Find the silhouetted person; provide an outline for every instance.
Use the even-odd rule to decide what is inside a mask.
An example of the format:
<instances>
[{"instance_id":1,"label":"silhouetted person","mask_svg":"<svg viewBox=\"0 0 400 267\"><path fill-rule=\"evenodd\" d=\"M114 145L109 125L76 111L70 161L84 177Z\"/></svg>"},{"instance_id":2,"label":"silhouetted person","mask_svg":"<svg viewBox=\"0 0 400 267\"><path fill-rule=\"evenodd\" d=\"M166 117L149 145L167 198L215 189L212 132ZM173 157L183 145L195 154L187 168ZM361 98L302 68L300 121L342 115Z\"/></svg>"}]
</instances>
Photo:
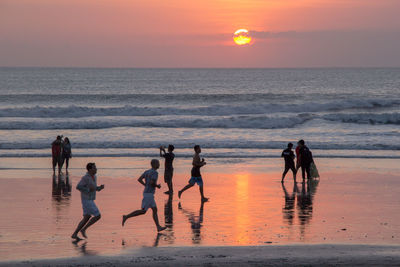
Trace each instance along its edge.
<instances>
[{"instance_id":1,"label":"silhouetted person","mask_svg":"<svg viewBox=\"0 0 400 267\"><path fill-rule=\"evenodd\" d=\"M187 185L178 192L178 197L181 198L182 193L193 186L196 182L198 184L201 197L201 201L203 201L203 202L208 200L208 198L204 197L203 188L203 182L202 177L200 172L200 168L207 164L206 163L203 157L200 161L200 157L201 149L199 145L195 145L194 148L195 153L193 157L192 165L193 165L191 172L191 177Z\"/></svg>"},{"instance_id":2,"label":"silhouetted person","mask_svg":"<svg viewBox=\"0 0 400 267\"><path fill-rule=\"evenodd\" d=\"M189 211L183 208L182 207L181 203L179 201L178 208L178 209L182 211L187 217L191 225L192 233L192 239L194 244L199 244L201 240L201 229L203 221L204 205L204 201L202 201L201 204L198 216L195 215L194 212Z\"/></svg>"},{"instance_id":3,"label":"silhouetted person","mask_svg":"<svg viewBox=\"0 0 400 267\"><path fill-rule=\"evenodd\" d=\"M86 230L100 219L101 215L94 201L96 198L96 191L100 191L104 189L104 185L97 186L97 176L96 178L97 169L95 163L88 163L86 167L87 171L86 175L82 177L76 188L81 192L81 199L83 211L83 219L79 223L71 238L80 239L77 234L80 232L84 238L87 238L86 234Z\"/></svg>"},{"instance_id":4,"label":"silhouetted person","mask_svg":"<svg viewBox=\"0 0 400 267\"><path fill-rule=\"evenodd\" d=\"M164 182L167 183L168 187L168 191L164 192L166 194L172 194L173 192L173 185L172 181L173 175L173 161L175 157L174 152L173 154L174 148L174 146L170 144L168 147L168 153L165 152L165 149L162 145L160 148L160 157L165 157L165 161Z\"/></svg>"},{"instance_id":5,"label":"silhouetted person","mask_svg":"<svg viewBox=\"0 0 400 267\"><path fill-rule=\"evenodd\" d=\"M305 174L307 174L307 179L310 179L311 177L310 167L312 162L313 162L313 157L311 152L307 146L305 144L304 140L299 140L298 143L299 147L300 145L299 154L299 160L302 171L302 177L304 182L305 178Z\"/></svg>"},{"instance_id":6,"label":"silhouetted person","mask_svg":"<svg viewBox=\"0 0 400 267\"><path fill-rule=\"evenodd\" d=\"M285 162L285 168L283 173L281 182L283 183L284 181L285 176L290 169L291 171L292 169L294 182L296 182L296 170L294 160L295 156L292 150L293 146L293 144L292 143L288 143L288 145L286 149L282 151L281 157L283 157Z\"/></svg>"},{"instance_id":7,"label":"silhouetted person","mask_svg":"<svg viewBox=\"0 0 400 267\"><path fill-rule=\"evenodd\" d=\"M61 161L62 143L62 138L61 136L57 136L56 141L55 139L52 143L52 160L53 174L55 174L55 167L58 166L58 172L60 175L61 169Z\"/></svg>"},{"instance_id":8,"label":"silhouetted person","mask_svg":"<svg viewBox=\"0 0 400 267\"><path fill-rule=\"evenodd\" d=\"M152 168L146 171L138 178L138 182L144 186L145 188L143 192L143 197L141 209L133 211L129 214L122 216L122 227L125 224L126 220L132 217L139 216L145 214L150 207L153 212L153 219L158 231L159 232L167 228L166 227L162 227L159 223L156 203L154 197L155 192L155 188L161 188L161 184L157 184L158 174L157 169L159 168L160 164L156 158L151 161L151 166Z\"/></svg>"},{"instance_id":9,"label":"silhouetted person","mask_svg":"<svg viewBox=\"0 0 400 267\"><path fill-rule=\"evenodd\" d=\"M68 172L69 163L69 159L72 157L71 144L68 138L66 136L64 139L62 150L61 166L61 170L64 163L65 161L66 167L66 172Z\"/></svg>"}]
</instances>

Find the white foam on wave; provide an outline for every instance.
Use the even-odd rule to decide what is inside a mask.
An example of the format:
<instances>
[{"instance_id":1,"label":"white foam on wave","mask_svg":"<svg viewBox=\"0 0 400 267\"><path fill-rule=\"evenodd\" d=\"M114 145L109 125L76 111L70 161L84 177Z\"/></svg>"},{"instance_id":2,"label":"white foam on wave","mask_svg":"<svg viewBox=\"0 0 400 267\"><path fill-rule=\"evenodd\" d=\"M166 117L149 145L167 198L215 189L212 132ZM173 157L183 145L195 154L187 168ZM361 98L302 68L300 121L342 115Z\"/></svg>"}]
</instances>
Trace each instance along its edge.
<instances>
[{"instance_id":1,"label":"white foam on wave","mask_svg":"<svg viewBox=\"0 0 400 267\"><path fill-rule=\"evenodd\" d=\"M395 107L400 106L400 99L388 99L354 99L322 101L312 101L300 103L293 103L289 100L285 102L283 101L275 101L251 102L243 103L217 104L206 106L197 106L190 105L186 106L174 107L134 106L129 105L114 107L96 107L72 105L57 107L48 107L44 106L5 108L0 109L0 117L18 117L41 118L77 118L93 116L93 117L112 116L148 116L171 115L196 115L200 114L204 115L215 116L243 115L250 114L267 114L284 112L295 113L320 112L339 111L351 109L375 109Z\"/></svg>"}]
</instances>

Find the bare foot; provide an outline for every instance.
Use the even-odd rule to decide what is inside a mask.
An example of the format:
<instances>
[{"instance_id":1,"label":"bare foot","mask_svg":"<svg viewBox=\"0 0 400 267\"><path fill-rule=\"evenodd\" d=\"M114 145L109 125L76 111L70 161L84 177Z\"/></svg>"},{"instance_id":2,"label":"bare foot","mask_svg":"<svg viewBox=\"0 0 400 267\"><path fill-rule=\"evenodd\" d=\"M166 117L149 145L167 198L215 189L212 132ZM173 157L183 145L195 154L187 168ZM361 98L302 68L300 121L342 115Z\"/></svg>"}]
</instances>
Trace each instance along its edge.
<instances>
[{"instance_id":1,"label":"bare foot","mask_svg":"<svg viewBox=\"0 0 400 267\"><path fill-rule=\"evenodd\" d=\"M81 230L80 232L84 238L87 238L87 236L85 232L85 230Z\"/></svg>"},{"instance_id":2,"label":"bare foot","mask_svg":"<svg viewBox=\"0 0 400 267\"><path fill-rule=\"evenodd\" d=\"M182 192L182 191L178 191L178 197L180 200Z\"/></svg>"},{"instance_id":3,"label":"bare foot","mask_svg":"<svg viewBox=\"0 0 400 267\"><path fill-rule=\"evenodd\" d=\"M127 219L127 216L123 215L122 218L122 225L123 227Z\"/></svg>"},{"instance_id":4,"label":"bare foot","mask_svg":"<svg viewBox=\"0 0 400 267\"><path fill-rule=\"evenodd\" d=\"M205 197L201 199L202 202L206 202L210 199L209 198L205 198Z\"/></svg>"},{"instance_id":5,"label":"bare foot","mask_svg":"<svg viewBox=\"0 0 400 267\"><path fill-rule=\"evenodd\" d=\"M157 227L157 231L159 232L164 230L168 227L163 227L159 226L161 227Z\"/></svg>"},{"instance_id":6,"label":"bare foot","mask_svg":"<svg viewBox=\"0 0 400 267\"><path fill-rule=\"evenodd\" d=\"M79 238L77 234L75 234L71 235L71 238L74 239L78 240L78 241L82 239L80 238Z\"/></svg>"}]
</instances>

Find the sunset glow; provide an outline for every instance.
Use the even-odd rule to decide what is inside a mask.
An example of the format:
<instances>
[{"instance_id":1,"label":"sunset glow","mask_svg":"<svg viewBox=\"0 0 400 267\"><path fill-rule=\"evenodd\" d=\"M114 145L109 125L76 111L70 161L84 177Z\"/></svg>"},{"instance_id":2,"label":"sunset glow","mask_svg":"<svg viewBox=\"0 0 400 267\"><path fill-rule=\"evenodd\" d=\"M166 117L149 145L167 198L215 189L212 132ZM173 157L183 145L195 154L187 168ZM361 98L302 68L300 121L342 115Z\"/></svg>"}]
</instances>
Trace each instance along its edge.
<instances>
[{"instance_id":1,"label":"sunset glow","mask_svg":"<svg viewBox=\"0 0 400 267\"><path fill-rule=\"evenodd\" d=\"M248 30L244 29L240 29L235 32L233 37L234 41L237 45L246 45L250 44L250 43L252 39L250 35L249 34Z\"/></svg>"}]
</instances>

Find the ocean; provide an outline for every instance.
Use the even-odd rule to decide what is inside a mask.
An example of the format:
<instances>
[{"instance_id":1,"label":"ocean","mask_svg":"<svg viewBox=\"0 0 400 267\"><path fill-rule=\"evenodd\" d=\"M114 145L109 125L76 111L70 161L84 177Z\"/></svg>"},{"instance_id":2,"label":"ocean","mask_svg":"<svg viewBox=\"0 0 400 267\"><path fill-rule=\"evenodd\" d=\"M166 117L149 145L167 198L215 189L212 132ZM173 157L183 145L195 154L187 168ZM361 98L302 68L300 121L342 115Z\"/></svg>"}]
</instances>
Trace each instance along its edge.
<instances>
[{"instance_id":1,"label":"ocean","mask_svg":"<svg viewBox=\"0 0 400 267\"><path fill-rule=\"evenodd\" d=\"M194 144L202 145L204 157L225 159L238 158L278 157L289 141L294 143L303 138L316 157L381 158L400 158L400 68L343 68L321 69L108 69L86 68L0 68L0 157L49 157L51 153L51 144L57 135L67 136L71 140L73 157L157 157L159 145L175 144L177 157L191 157Z\"/></svg>"}]
</instances>

